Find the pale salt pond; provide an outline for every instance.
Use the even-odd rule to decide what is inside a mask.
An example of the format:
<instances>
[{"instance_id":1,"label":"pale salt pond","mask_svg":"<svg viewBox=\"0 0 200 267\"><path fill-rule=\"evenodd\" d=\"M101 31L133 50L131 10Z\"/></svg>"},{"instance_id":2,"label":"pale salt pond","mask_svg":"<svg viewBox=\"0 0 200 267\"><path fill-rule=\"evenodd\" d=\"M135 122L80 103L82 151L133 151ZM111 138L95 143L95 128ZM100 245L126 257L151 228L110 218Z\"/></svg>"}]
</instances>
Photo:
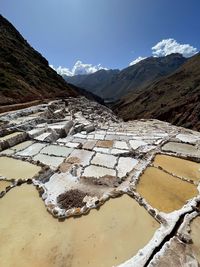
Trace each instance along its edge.
<instances>
[{"instance_id":1,"label":"pale salt pond","mask_svg":"<svg viewBox=\"0 0 200 267\"><path fill-rule=\"evenodd\" d=\"M43 202L39 197L36 189L31 185L24 185L13 189L0 200L0 212L1 216L0 233L1 238L0 249L0 257L1 267L33 267L37 266L60 267L87 267L109 267L120 264L133 256L150 241L156 231L159 227L159 223L154 220L143 207L142 207L134 200L126 195L119 198L109 200L98 210L91 210L89 214L75 219L70 218L61 223L47 212Z\"/></svg>"}]
</instances>

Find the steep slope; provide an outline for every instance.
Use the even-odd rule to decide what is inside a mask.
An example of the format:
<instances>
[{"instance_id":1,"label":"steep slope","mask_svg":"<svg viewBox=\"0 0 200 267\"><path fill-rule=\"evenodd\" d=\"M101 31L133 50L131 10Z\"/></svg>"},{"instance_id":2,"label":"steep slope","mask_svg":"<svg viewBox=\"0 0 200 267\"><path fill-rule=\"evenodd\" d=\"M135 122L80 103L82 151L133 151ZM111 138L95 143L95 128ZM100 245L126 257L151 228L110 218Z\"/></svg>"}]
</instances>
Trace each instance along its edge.
<instances>
[{"instance_id":1,"label":"steep slope","mask_svg":"<svg viewBox=\"0 0 200 267\"><path fill-rule=\"evenodd\" d=\"M120 71L118 70L100 70L96 72L88 75L82 75L68 76L64 75L63 78L68 82L77 86L79 86L87 90L88 91L98 95L103 98L104 98L104 96L105 92L112 83L116 81L117 75Z\"/></svg>"},{"instance_id":2,"label":"steep slope","mask_svg":"<svg viewBox=\"0 0 200 267\"><path fill-rule=\"evenodd\" d=\"M49 67L48 61L32 48L11 23L8 22L4 17L0 15L0 105L4 105L20 103L39 99L60 97L69 96L77 96L77 91L66 84L62 77Z\"/></svg>"},{"instance_id":3,"label":"steep slope","mask_svg":"<svg viewBox=\"0 0 200 267\"><path fill-rule=\"evenodd\" d=\"M71 83L84 88L87 90L91 91L105 99L112 101L116 101L130 92L136 91L140 90L155 81L159 79L172 73L182 65L186 60L182 55L178 54L172 54L165 57L156 58L154 57L150 57L134 65L124 69L122 71L112 70L108 71L104 70L99 71L93 74L87 75L80 75L72 77L65 77L66 80Z\"/></svg>"},{"instance_id":4,"label":"steep slope","mask_svg":"<svg viewBox=\"0 0 200 267\"><path fill-rule=\"evenodd\" d=\"M125 97L115 105L114 109L116 113L126 120L144 118L154 118L170 122L174 124L198 130L200 130L200 53L191 58L181 67L177 71L165 78L164 78L145 88L139 94L130 94Z\"/></svg>"}]
</instances>

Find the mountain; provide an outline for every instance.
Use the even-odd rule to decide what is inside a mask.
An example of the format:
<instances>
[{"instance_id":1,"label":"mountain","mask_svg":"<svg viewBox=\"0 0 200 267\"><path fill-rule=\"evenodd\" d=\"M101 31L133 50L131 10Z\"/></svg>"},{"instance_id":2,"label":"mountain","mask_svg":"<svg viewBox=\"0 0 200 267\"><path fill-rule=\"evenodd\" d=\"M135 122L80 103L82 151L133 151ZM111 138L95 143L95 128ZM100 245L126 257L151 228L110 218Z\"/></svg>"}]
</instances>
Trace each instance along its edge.
<instances>
[{"instance_id":1,"label":"mountain","mask_svg":"<svg viewBox=\"0 0 200 267\"><path fill-rule=\"evenodd\" d=\"M115 101L126 95L130 92L136 91L140 90L155 81L172 73L188 60L179 54L172 54L165 57L150 57L143 60L132 66L130 66L120 71L118 70L100 70L95 73L87 75L81 75L69 77L65 76L66 81L86 89L87 90L93 92L101 97L106 100Z\"/></svg>"},{"instance_id":2,"label":"mountain","mask_svg":"<svg viewBox=\"0 0 200 267\"><path fill-rule=\"evenodd\" d=\"M60 75L57 74L53 69L49 67L48 61L39 53L31 47L28 43L15 28L10 22L0 15L0 105L7 105L25 102L40 99L70 96L77 96L78 94L75 87L69 86Z\"/></svg>"},{"instance_id":3,"label":"mountain","mask_svg":"<svg viewBox=\"0 0 200 267\"><path fill-rule=\"evenodd\" d=\"M104 93L111 84L116 81L117 76L120 71L118 70L105 70L103 69L91 74L81 75L69 76L63 75L63 78L68 82L75 85L85 89L88 91L100 96L100 97L104 98Z\"/></svg>"},{"instance_id":4,"label":"mountain","mask_svg":"<svg viewBox=\"0 0 200 267\"><path fill-rule=\"evenodd\" d=\"M176 71L172 74L144 88L141 92L129 94L120 100L113 108L117 114L126 120L133 119L148 118L152 118L167 121L177 125L194 129L200 131L200 54L198 53L190 59Z\"/></svg>"}]
</instances>

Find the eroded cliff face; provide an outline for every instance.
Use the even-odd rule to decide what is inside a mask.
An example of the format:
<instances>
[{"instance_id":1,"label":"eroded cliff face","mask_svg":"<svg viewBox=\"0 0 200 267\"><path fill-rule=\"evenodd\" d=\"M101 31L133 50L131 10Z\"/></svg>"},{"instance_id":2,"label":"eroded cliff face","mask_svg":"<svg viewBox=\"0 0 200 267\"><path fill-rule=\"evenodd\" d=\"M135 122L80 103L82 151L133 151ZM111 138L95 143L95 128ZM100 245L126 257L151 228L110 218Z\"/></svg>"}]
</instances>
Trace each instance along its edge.
<instances>
[{"instance_id":1,"label":"eroded cliff face","mask_svg":"<svg viewBox=\"0 0 200 267\"><path fill-rule=\"evenodd\" d=\"M199 220L200 186L200 133L156 120L139 120L124 122L116 117L108 108L83 97L79 98L68 98L0 115L0 137L0 212L1 216L0 233L2 239L0 253L1 266L35 266L39 264L43 266L158 266L166 266L170 262L174 266L198 266L199 258ZM68 217L77 217L76 220Z\"/></svg>"}]
</instances>

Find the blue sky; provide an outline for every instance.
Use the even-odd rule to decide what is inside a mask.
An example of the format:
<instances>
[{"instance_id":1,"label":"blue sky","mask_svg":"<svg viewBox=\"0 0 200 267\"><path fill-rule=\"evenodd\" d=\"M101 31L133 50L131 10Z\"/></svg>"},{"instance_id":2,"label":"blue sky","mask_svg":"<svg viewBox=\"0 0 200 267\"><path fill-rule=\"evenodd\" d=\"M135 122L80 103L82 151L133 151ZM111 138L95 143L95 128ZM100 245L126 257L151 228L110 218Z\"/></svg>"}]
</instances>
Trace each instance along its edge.
<instances>
[{"instance_id":1,"label":"blue sky","mask_svg":"<svg viewBox=\"0 0 200 267\"><path fill-rule=\"evenodd\" d=\"M199 16L200 4L200 0L94 0L1 0L0 5L0 10L1 14L14 24L14 25L35 49L42 53L54 67L62 66L71 69L78 60L83 62L93 64L87 68L100 64L104 67L109 68L123 68L129 65L130 62L139 57L146 57L152 55L152 47L162 40L172 38L179 44L189 44L198 50L200 47L200 21Z\"/></svg>"}]
</instances>

